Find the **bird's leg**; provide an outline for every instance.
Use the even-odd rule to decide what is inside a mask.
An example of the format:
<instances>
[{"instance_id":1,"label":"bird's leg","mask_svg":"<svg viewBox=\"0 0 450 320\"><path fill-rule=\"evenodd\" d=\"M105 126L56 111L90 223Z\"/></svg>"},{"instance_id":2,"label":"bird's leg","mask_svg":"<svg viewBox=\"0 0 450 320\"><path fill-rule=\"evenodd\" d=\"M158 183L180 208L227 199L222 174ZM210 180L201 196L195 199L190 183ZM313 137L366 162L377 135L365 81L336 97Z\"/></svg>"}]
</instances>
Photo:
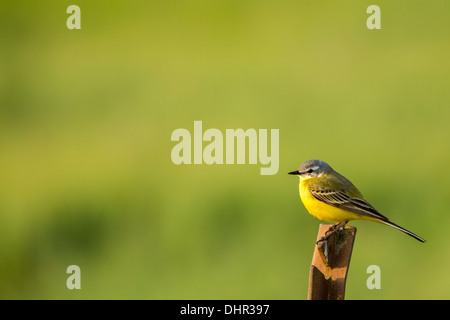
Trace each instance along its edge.
<instances>
[{"instance_id":1,"label":"bird's leg","mask_svg":"<svg viewBox=\"0 0 450 320\"><path fill-rule=\"evenodd\" d=\"M345 223L340 223L332 225L325 233L325 236L324 236L317 241L316 244L318 244L323 241L327 241L330 236L341 229L344 228L348 221L343 222Z\"/></svg>"},{"instance_id":2,"label":"bird's leg","mask_svg":"<svg viewBox=\"0 0 450 320\"><path fill-rule=\"evenodd\" d=\"M327 264L331 263L330 262L329 259L330 259L329 255L331 250L331 248L330 244L328 240L329 237L336 232L338 232L337 235L339 235L339 231L344 228L348 221L343 222L345 223L338 223L331 226L329 228L325 233L325 235L319 239L316 243L322 251L324 255ZM319 242L320 243L323 242L323 244L319 246Z\"/></svg>"}]
</instances>

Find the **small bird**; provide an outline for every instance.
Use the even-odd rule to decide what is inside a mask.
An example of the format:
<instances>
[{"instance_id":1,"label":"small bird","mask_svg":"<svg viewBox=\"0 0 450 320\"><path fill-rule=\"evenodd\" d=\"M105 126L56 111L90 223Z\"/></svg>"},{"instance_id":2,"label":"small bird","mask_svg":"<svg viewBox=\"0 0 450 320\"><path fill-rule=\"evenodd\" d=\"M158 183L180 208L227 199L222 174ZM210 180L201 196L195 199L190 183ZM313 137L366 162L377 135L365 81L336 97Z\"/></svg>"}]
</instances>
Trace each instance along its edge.
<instances>
[{"instance_id":1,"label":"small bird","mask_svg":"<svg viewBox=\"0 0 450 320\"><path fill-rule=\"evenodd\" d=\"M320 160L308 160L303 163L298 170L288 173L292 175L296 175L300 178L299 191L301 200L310 214L321 220L336 222L327 232L325 237L322 237L318 242L326 240L333 233L343 228L351 220L369 220L385 224L395 228L424 243L424 239L392 222L386 217L381 214L371 205L367 202L359 190L346 178L334 170L326 163Z\"/></svg>"}]
</instances>

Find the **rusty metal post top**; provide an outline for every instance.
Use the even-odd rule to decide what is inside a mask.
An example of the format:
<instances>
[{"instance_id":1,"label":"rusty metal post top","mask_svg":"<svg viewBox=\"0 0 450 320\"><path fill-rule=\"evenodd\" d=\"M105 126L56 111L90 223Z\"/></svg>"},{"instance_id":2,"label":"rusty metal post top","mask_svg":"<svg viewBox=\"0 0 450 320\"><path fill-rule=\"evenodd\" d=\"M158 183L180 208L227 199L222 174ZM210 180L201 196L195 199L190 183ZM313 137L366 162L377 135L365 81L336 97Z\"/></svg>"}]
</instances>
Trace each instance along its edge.
<instances>
[{"instance_id":1,"label":"rusty metal post top","mask_svg":"<svg viewBox=\"0 0 450 320\"><path fill-rule=\"evenodd\" d=\"M345 283L347 275L356 233L356 227L345 226L343 229L332 234L326 241L322 241L315 245L315 247L310 272L308 299L335 300L344 299L345 291ZM324 237L332 224L320 224L317 237L317 241Z\"/></svg>"}]
</instances>

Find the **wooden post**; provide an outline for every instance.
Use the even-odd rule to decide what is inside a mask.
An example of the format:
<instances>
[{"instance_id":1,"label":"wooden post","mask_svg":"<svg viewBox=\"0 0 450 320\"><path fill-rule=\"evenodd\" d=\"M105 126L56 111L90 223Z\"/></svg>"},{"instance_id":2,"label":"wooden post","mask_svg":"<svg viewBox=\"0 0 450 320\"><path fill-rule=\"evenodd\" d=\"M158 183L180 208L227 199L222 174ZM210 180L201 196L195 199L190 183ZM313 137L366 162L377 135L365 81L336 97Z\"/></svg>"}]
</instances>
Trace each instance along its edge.
<instances>
[{"instance_id":1,"label":"wooden post","mask_svg":"<svg viewBox=\"0 0 450 320\"><path fill-rule=\"evenodd\" d=\"M328 239L328 244L324 240L315 246L312 263L310 269L308 296L308 300L343 300L345 295L345 285L356 232L356 227L347 226L338 232L333 233ZM321 239L332 224L320 224L317 240Z\"/></svg>"}]
</instances>

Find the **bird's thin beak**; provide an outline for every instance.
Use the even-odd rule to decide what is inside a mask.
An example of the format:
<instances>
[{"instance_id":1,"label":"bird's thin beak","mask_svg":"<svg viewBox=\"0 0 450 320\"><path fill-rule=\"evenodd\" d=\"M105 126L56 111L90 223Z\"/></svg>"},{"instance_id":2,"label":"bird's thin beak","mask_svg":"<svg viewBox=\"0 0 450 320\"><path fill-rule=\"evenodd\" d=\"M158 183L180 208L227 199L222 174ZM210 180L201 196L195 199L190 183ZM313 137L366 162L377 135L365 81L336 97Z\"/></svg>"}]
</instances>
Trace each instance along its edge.
<instances>
[{"instance_id":1,"label":"bird's thin beak","mask_svg":"<svg viewBox=\"0 0 450 320\"><path fill-rule=\"evenodd\" d=\"M288 174L293 175L300 175L300 173L297 169L296 171L289 172Z\"/></svg>"}]
</instances>

